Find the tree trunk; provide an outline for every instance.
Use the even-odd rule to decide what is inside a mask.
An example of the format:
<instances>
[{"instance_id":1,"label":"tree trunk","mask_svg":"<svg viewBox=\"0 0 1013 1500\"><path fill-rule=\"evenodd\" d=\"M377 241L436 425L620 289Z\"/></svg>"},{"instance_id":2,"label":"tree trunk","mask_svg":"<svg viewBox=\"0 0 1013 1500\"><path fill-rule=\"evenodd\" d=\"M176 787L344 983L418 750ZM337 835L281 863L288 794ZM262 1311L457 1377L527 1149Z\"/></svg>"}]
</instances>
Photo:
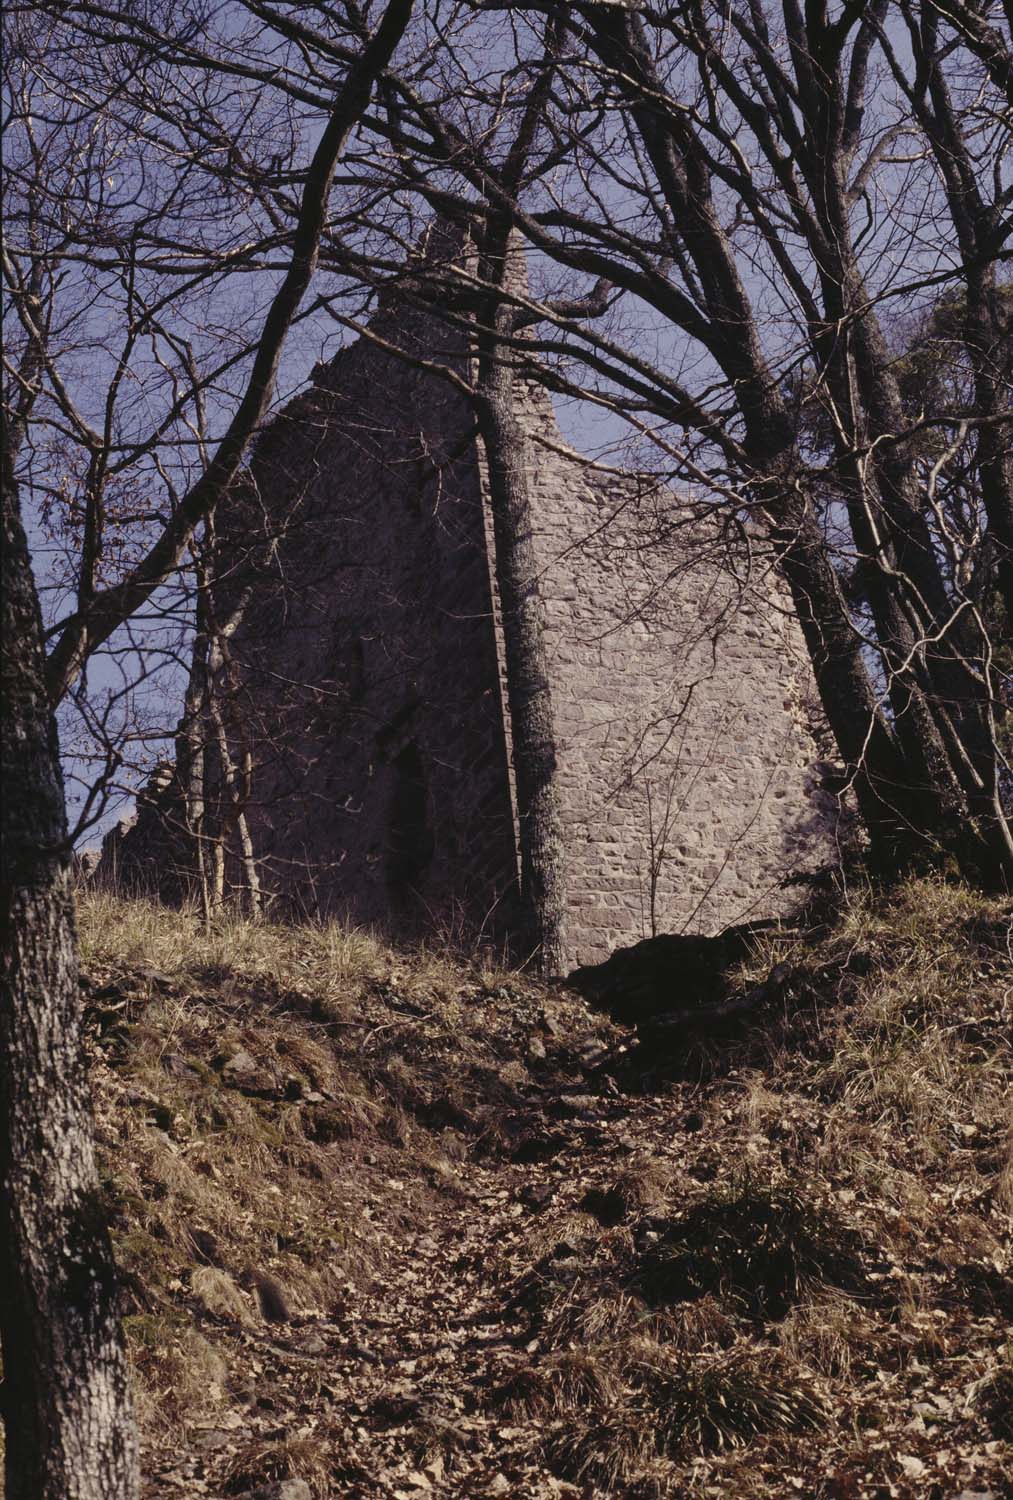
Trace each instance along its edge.
<instances>
[{"instance_id":1,"label":"tree trunk","mask_svg":"<svg viewBox=\"0 0 1013 1500\"><path fill-rule=\"evenodd\" d=\"M207 869L206 776L207 755L204 710L207 688L207 663L208 643L206 611L202 594L203 586L202 570L195 551L194 559L197 584L195 631L181 729L177 739L177 760L185 804L186 832L192 843L194 869L204 928L208 931L211 921L211 895Z\"/></svg>"},{"instance_id":2,"label":"tree trunk","mask_svg":"<svg viewBox=\"0 0 1013 1500\"><path fill-rule=\"evenodd\" d=\"M489 493L494 529L496 575L502 614L506 674L520 835L523 945L542 974L558 973L563 965L564 880L554 733L528 483L529 446L515 412L512 370L508 348L498 343L495 335L512 331L512 310L500 307L494 314L495 332L480 341L477 401L479 424L487 459Z\"/></svg>"},{"instance_id":3,"label":"tree trunk","mask_svg":"<svg viewBox=\"0 0 1013 1500\"><path fill-rule=\"evenodd\" d=\"M82 1050L70 853L56 731L45 688L40 615L9 453L5 453L3 474L4 778L3 976L0 1025L4 1064L0 1086L0 1322L5 1370L4 1393L7 1500L128 1500L138 1494L137 1452L113 1258L102 1211Z\"/></svg>"},{"instance_id":4,"label":"tree trunk","mask_svg":"<svg viewBox=\"0 0 1013 1500\"><path fill-rule=\"evenodd\" d=\"M775 516L771 531L780 565L789 586L808 651L823 708L843 760L848 784L853 787L870 842L871 864L883 875L908 867L914 860L919 840L911 835L915 824L913 791L908 784L896 739L877 700L863 657L861 639L851 623L817 520L806 501L782 499L780 505L769 507Z\"/></svg>"}]
</instances>

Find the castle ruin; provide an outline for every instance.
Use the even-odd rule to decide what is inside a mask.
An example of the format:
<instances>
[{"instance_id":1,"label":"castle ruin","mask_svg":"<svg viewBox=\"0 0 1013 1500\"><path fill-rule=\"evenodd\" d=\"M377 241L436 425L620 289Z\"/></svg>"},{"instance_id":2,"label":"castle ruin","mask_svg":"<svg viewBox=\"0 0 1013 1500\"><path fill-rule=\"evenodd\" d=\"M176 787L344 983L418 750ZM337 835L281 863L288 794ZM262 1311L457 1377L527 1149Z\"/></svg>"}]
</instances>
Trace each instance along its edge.
<instances>
[{"instance_id":1,"label":"castle ruin","mask_svg":"<svg viewBox=\"0 0 1013 1500\"><path fill-rule=\"evenodd\" d=\"M473 362L468 336L426 308L388 299L364 335L314 372L313 383L262 432L246 480L220 515L215 613L230 620L231 727L252 767L244 812L263 887L291 910L336 915L398 935L509 939L517 908L518 840L502 644L482 448L469 398L440 369L468 378ZM566 887L564 947L570 962L591 963L653 932L715 932L727 924L777 914L793 903L783 879L826 861L832 817L807 719L812 691L801 634L757 538L729 539L707 507L581 458L561 438L549 396L537 383L518 381L514 395L526 434L538 579L549 665ZM125 867L152 857L138 827L119 850Z\"/></svg>"}]
</instances>

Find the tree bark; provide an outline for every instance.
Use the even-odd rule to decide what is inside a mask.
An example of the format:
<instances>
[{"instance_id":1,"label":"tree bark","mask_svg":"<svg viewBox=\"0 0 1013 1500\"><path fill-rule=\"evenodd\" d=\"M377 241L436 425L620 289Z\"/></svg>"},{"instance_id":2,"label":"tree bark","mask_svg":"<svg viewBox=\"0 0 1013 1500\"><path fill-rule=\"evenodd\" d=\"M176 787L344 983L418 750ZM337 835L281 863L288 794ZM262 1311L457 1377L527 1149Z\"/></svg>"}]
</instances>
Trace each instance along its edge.
<instances>
[{"instance_id":1,"label":"tree bark","mask_svg":"<svg viewBox=\"0 0 1013 1500\"><path fill-rule=\"evenodd\" d=\"M138 1494L137 1447L118 1304L116 1272L102 1210L82 1049L71 865L56 727L46 694L41 619L9 452L5 452L2 482L3 542L4 734L2 994L0 998L0 1037L4 1060L0 1084L0 1323L5 1371L4 1390L7 1500L129 1500Z\"/></svg>"},{"instance_id":2,"label":"tree bark","mask_svg":"<svg viewBox=\"0 0 1013 1500\"><path fill-rule=\"evenodd\" d=\"M881 875L907 868L916 858L919 840L911 835L917 823L914 793L908 783L897 742L874 691L862 654L861 639L851 623L836 575L811 506L800 499L783 498L770 507L772 540L792 597L809 654L820 699L845 766L846 782L853 788L870 841L870 862Z\"/></svg>"},{"instance_id":3,"label":"tree bark","mask_svg":"<svg viewBox=\"0 0 1013 1500\"><path fill-rule=\"evenodd\" d=\"M490 334L480 339L477 398L478 419L487 461L489 496L494 528L495 568L502 615L506 674L520 835L522 942L541 974L559 973L563 966L564 881L554 731L535 552L528 476L529 446L514 406L513 374L509 351L498 339L512 330L512 309L501 304L492 314Z\"/></svg>"},{"instance_id":4,"label":"tree bark","mask_svg":"<svg viewBox=\"0 0 1013 1500\"><path fill-rule=\"evenodd\" d=\"M177 766L184 800L186 831L192 845L195 876L205 930L210 928L212 909L207 864L206 772L207 750L205 741L204 708L207 686L208 629L206 604L203 595L203 570L196 549L193 549L196 585L195 630L181 726L177 741Z\"/></svg>"}]
</instances>

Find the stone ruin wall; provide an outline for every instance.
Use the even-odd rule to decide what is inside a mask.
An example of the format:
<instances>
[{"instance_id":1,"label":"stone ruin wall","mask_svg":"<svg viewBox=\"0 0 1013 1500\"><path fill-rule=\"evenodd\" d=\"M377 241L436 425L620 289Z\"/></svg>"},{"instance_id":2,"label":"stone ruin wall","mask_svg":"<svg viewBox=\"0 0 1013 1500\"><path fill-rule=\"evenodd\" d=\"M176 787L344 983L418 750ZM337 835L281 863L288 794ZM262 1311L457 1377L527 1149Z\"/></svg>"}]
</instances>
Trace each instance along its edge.
<instances>
[{"instance_id":1,"label":"stone ruin wall","mask_svg":"<svg viewBox=\"0 0 1013 1500\"><path fill-rule=\"evenodd\" d=\"M255 769L248 819L266 887L293 912L333 914L401 936L510 939L516 894L516 837L484 468L468 399L443 381L362 339L342 352L261 436L251 463L252 484L222 517L221 613L250 593L232 645L242 671L235 731L253 750ZM816 751L801 710L809 679L801 641L783 596L758 562L747 587L736 586L706 531L671 494L586 465L562 443L548 395L530 384L517 391L526 430L557 739L567 893L566 957L585 964L656 931L715 932L730 923L780 913L796 901L783 877L827 861L832 805L816 788ZM470 351L434 317L403 311L379 315L373 330L466 374Z\"/></svg>"},{"instance_id":2,"label":"stone ruin wall","mask_svg":"<svg viewBox=\"0 0 1013 1500\"><path fill-rule=\"evenodd\" d=\"M258 492L251 527L278 531L279 547L253 569L255 602L233 640L243 671L244 714L258 761L248 815L255 849L267 868L266 884L297 911L332 913L407 936L425 933L464 937L484 928L492 935L510 928L517 867L481 491L466 400L441 379L359 340L318 373L314 389L293 403L259 443L250 469ZM461 366L466 354L432 319L417 319L419 353ZM401 316L396 330L401 344L411 341L413 326Z\"/></svg>"},{"instance_id":3,"label":"stone ruin wall","mask_svg":"<svg viewBox=\"0 0 1013 1500\"><path fill-rule=\"evenodd\" d=\"M325 909L396 931L510 934L516 867L502 684L504 668L490 580L491 535L481 454L465 399L440 380L361 341L344 351L261 444L253 470L270 512L289 511L280 569L298 587L280 587L274 612L259 607L237 639L261 713L277 676L304 686L279 697L273 756L261 761L251 819L256 846L272 866L272 882L307 910ZM566 950L571 961L590 962L655 931L717 931L726 924L784 911L797 897L782 880L827 858L832 805L818 792L814 748L802 711L808 675L804 649L784 598L758 556L732 580L721 539L690 519L671 494L589 466L563 444L547 394L530 384L517 393L526 432L557 736L567 892ZM434 320L418 316L414 332L418 352L465 366L466 354ZM397 828L412 795L426 803L421 827ZM312 683L324 689L322 706L312 706Z\"/></svg>"},{"instance_id":4,"label":"stone ruin wall","mask_svg":"<svg viewBox=\"0 0 1013 1500\"><path fill-rule=\"evenodd\" d=\"M518 400L527 431L557 736L565 840L569 954L583 963L603 960L613 949L657 932L717 932L727 925L782 913L798 902L798 891L784 889L785 875L811 869L830 859L834 804L819 788L819 766L808 722L810 673L803 643L788 602L754 538L752 558L733 548L735 575L729 570L729 545L716 526L702 523L668 491L591 467L561 441L548 395L538 385L525 385Z\"/></svg>"}]
</instances>

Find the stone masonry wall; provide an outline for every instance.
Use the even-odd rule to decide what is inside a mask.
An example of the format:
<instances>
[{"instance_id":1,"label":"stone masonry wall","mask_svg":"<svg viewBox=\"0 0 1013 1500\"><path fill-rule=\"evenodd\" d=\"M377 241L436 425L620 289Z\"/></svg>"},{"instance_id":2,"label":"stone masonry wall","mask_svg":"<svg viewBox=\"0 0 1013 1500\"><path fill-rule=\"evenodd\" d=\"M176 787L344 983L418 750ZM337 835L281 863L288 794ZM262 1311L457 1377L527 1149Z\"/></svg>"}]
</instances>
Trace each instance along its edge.
<instances>
[{"instance_id":1,"label":"stone masonry wall","mask_svg":"<svg viewBox=\"0 0 1013 1500\"><path fill-rule=\"evenodd\" d=\"M380 338L466 377L472 371L468 342L432 315L389 302L365 336L340 354L259 438L245 483L221 510L216 606L221 621L232 619L237 688L229 716L234 753L253 756L252 798L246 811L265 889L288 911L337 915L405 937L427 934L508 941L516 912L516 830L484 464L469 401L438 374L377 347ZM784 595L770 578L758 537L731 556L715 520L665 490L587 464L562 443L549 398L537 385L519 383L516 402L525 428L557 744L567 896L566 954L572 964L593 962L655 931L714 932L733 922L777 914L793 903L783 878L823 862L831 852L832 808L817 788L816 753L803 713L810 682L801 639Z\"/></svg>"},{"instance_id":2,"label":"stone masonry wall","mask_svg":"<svg viewBox=\"0 0 1013 1500\"><path fill-rule=\"evenodd\" d=\"M804 646L786 599L768 573L757 541L750 567L744 549L730 557L726 538L670 492L591 468L563 445L545 391L528 384L518 395L530 440L529 457L551 672L566 843L567 949L575 962L597 962L619 946L659 932L716 932L726 925L781 913L798 897L782 888L785 876L827 860L833 808L817 789L814 743L804 721L803 702L809 679Z\"/></svg>"},{"instance_id":3,"label":"stone masonry wall","mask_svg":"<svg viewBox=\"0 0 1013 1500\"><path fill-rule=\"evenodd\" d=\"M241 537L248 562L223 580L219 591L235 599L252 584L252 599L232 642L242 677L242 719L255 756L254 793L248 813L255 850L266 866L266 882L290 909L329 912L408 936L422 931L501 934L510 924L516 874L514 830L499 689L482 497L474 455L473 421L464 398L439 378L360 340L317 374L316 383L264 434L251 465L255 492L229 520L222 557L231 558ZM398 342L418 345L420 355L460 366L465 355L432 318L400 316ZM276 532L273 554L263 543Z\"/></svg>"}]
</instances>

